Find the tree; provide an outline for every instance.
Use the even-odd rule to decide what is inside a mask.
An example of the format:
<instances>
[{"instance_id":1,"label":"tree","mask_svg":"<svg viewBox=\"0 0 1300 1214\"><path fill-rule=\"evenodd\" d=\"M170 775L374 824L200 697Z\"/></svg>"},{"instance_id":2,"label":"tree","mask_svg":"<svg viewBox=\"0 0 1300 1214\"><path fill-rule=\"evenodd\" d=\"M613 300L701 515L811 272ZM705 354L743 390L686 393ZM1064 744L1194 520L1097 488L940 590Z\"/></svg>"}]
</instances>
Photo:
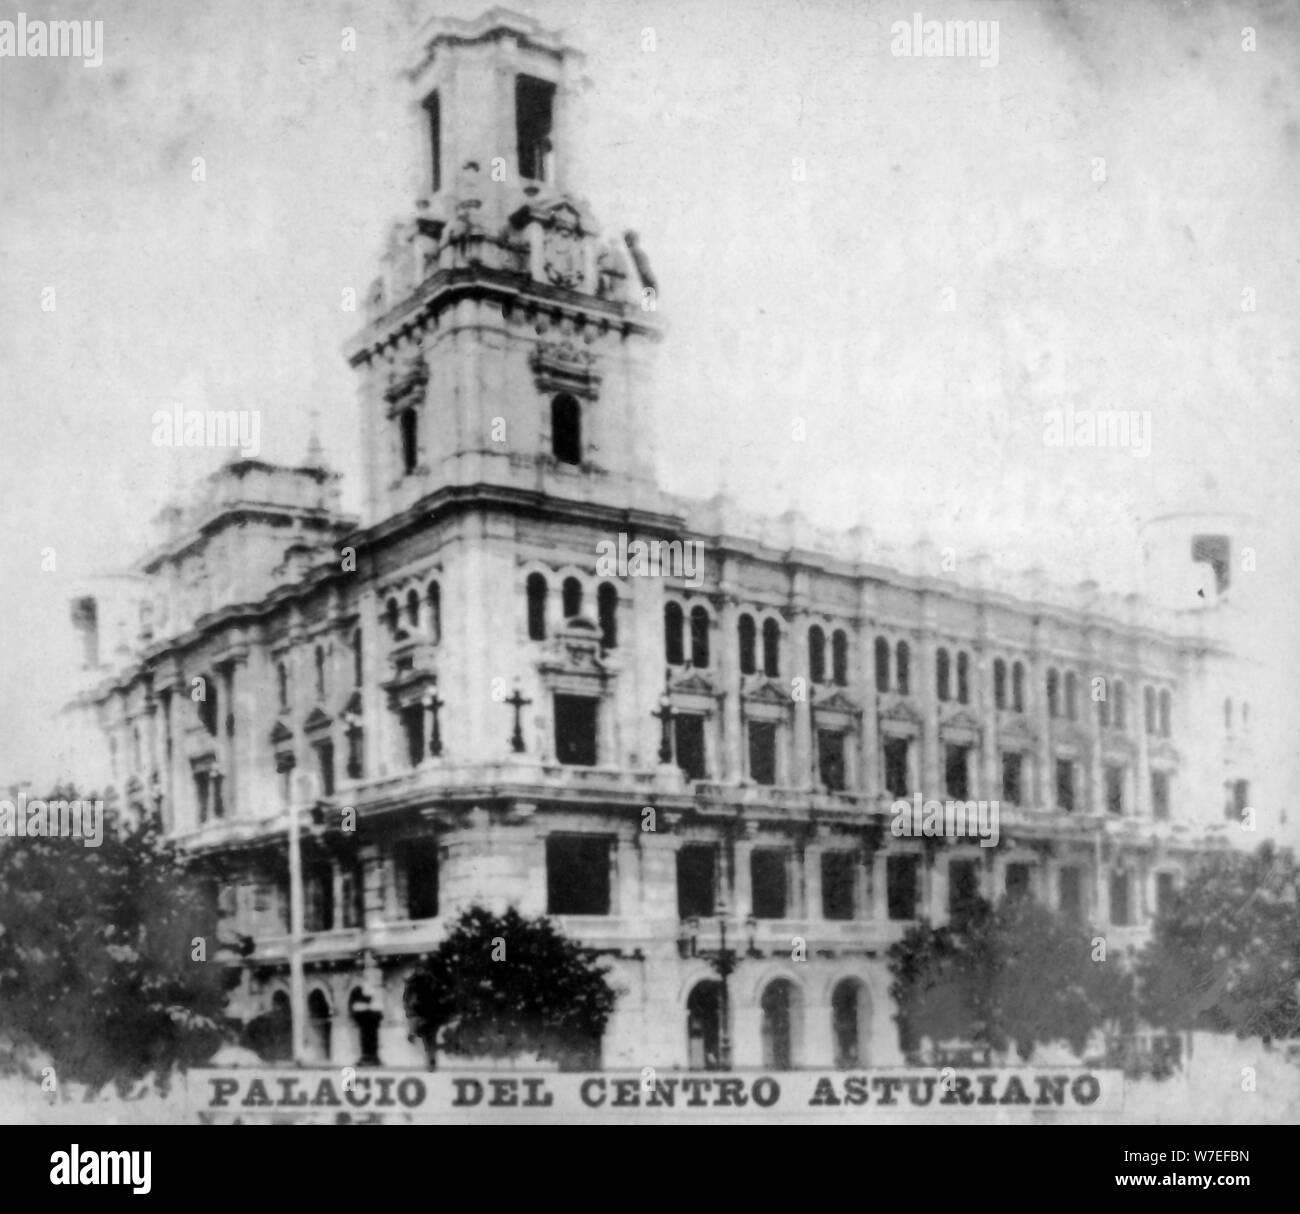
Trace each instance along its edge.
<instances>
[{"instance_id":1,"label":"tree","mask_svg":"<svg viewBox=\"0 0 1300 1214\"><path fill-rule=\"evenodd\" d=\"M424 957L406 985L406 1012L433 1062L438 1049L453 1055L501 1058L525 1054L555 1061L565 1068L591 1067L599 1055L599 1044L617 996L606 980L606 970L594 965L580 946L564 937L546 918L526 919L513 907L500 917L477 905L464 912L438 948Z\"/></svg>"},{"instance_id":2,"label":"tree","mask_svg":"<svg viewBox=\"0 0 1300 1214\"><path fill-rule=\"evenodd\" d=\"M924 922L913 927L889 950L888 959L901 1046L908 1056L919 1055L923 1042L962 1039L1001 1053L1014 1046L1021 1059L1028 1062L1037 1046L1063 1040L1079 1056L1095 1030L1128 1031L1134 1020L1133 978L1117 956L1094 959L1091 934L1028 898L1006 898L996 908L977 898L954 914L951 924L935 928Z\"/></svg>"},{"instance_id":3,"label":"tree","mask_svg":"<svg viewBox=\"0 0 1300 1214\"><path fill-rule=\"evenodd\" d=\"M112 1081L121 1092L152 1071L164 1081L171 1069L207 1059L223 1038L225 993L222 967L215 962L217 910L204 883L162 833L154 815L126 821L106 816L101 844L88 847L83 837L0 837L0 1028L15 1044L15 1060L39 1050L52 1060L58 1080L85 1084L93 1093ZM50 800L78 800L78 793L67 787L56 789ZM196 960L198 938L206 960Z\"/></svg>"},{"instance_id":4,"label":"tree","mask_svg":"<svg viewBox=\"0 0 1300 1214\"><path fill-rule=\"evenodd\" d=\"M1294 854L1265 843L1251 855L1233 851L1209 856L1192 874L1157 921L1152 938L1139 958L1138 971L1141 1009L1145 1020L1173 1031L1204 1030L1262 1037L1263 1041L1300 1035L1300 873Z\"/></svg>"}]
</instances>

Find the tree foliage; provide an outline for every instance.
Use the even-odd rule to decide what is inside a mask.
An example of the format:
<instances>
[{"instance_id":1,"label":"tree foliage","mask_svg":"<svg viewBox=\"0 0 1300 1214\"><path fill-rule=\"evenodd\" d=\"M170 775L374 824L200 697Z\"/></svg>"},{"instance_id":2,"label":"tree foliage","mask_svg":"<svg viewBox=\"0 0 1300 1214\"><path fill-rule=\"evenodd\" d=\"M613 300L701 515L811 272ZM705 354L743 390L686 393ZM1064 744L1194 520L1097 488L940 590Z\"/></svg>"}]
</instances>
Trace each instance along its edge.
<instances>
[{"instance_id":1,"label":"tree foliage","mask_svg":"<svg viewBox=\"0 0 1300 1214\"><path fill-rule=\"evenodd\" d=\"M407 983L405 1002L407 1014L433 1060L438 1049L453 1055L500 1058L533 1055L568 1067L591 1065L597 1055L600 1040L618 997L605 978L607 971L594 964L579 945L562 936L546 918L526 919L512 906L502 917L475 906L464 912L440 946L424 958Z\"/></svg>"},{"instance_id":2,"label":"tree foliage","mask_svg":"<svg viewBox=\"0 0 1300 1214\"><path fill-rule=\"evenodd\" d=\"M1293 854L1266 843L1252 854L1229 852L1209 856L1190 876L1156 924L1152 938L1138 961L1142 1017L1172 1031L1205 1030L1271 1039L1300 1036L1300 870Z\"/></svg>"},{"instance_id":3,"label":"tree foliage","mask_svg":"<svg viewBox=\"0 0 1300 1214\"><path fill-rule=\"evenodd\" d=\"M921 1053L923 1042L965 1041L1002 1053L1012 1047L1027 1062L1037 1046L1063 1041L1079 1056L1095 1030L1128 1031L1132 1027L1135 1006L1132 976L1116 954L1095 961L1091 933L1028 898L1005 899L995 908L981 898L973 901L944 926L915 925L887 953L902 1050L913 1058Z\"/></svg>"},{"instance_id":4,"label":"tree foliage","mask_svg":"<svg viewBox=\"0 0 1300 1214\"><path fill-rule=\"evenodd\" d=\"M0 837L0 1029L15 1046L14 1062L35 1050L51 1058L57 1077L98 1090L112 1081L121 1090L151 1072L163 1078L174 1068L207 1059L222 1041L225 994L221 967L214 962L216 909L204 885L148 814L137 822L111 821L106 813L102 843L97 848L67 837ZM195 938L203 938L209 959L193 961ZM78 799L75 790L61 787L51 799Z\"/></svg>"}]
</instances>

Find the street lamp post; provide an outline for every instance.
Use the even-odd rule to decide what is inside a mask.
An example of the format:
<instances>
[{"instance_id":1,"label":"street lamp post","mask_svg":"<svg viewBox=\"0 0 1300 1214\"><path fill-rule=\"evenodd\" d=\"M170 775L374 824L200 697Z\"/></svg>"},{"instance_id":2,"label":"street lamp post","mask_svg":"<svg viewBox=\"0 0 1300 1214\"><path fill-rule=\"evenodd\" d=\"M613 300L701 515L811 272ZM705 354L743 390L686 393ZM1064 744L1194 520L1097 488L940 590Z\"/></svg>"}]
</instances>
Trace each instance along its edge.
<instances>
[{"instance_id":1,"label":"street lamp post","mask_svg":"<svg viewBox=\"0 0 1300 1214\"><path fill-rule=\"evenodd\" d=\"M720 980L718 1047L720 1069L726 1071L732 1069L732 1044L730 1028L730 1002L729 977L739 967L740 953L727 945L727 928L730 912L724 901L717 906L716 916L719 932L719 947L715 949L702 949L698 947L699 918L691 918L684 921L682 933L679 937L679 948L683 956L697 957L707 961ZM744 921L749 938L748 955L754 956L755 917L751 915Z\"/></svg>"}]
</instances>

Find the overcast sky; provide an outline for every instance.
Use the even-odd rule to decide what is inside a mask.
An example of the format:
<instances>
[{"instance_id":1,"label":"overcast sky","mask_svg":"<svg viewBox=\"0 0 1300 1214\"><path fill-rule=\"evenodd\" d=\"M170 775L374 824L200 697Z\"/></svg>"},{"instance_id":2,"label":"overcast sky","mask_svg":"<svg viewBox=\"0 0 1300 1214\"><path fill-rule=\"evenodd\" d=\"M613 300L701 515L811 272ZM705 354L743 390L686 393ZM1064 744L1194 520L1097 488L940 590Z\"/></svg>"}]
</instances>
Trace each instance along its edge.
<instances>
[{"instance_id":1,"label":"overcast sky","mask_svg":"<svg viewBox=\"0 0 1300 1214\"><path fill-rule=\"evenodd\" d=\"M1300 9L1288 3L907 3L558 1L514 6L563 31L587 52L590 90L578 156L581 186L608 231L636 227L657 273L666 327L656 421L661 477L669 489L708 497L722 481L744 503L773 512L795 504L827 527L865 522L886 536L919 529L963 555L986 543L1001 561L1130 588L1138 521L1180 503L1253 510L1270 520L1290 519L1296 454ZM41 677L74 577L132 561L163 496L198 480L214 455L151 446L152 412L171 407L261 410L265 457L300 459L316 409L325 446L357 503L355 382L339 351L358 319L339 306L345 287L365 293L390 221L411 207L410 164L421 152L398 73L416 16L478 14L481 3L26 2L28 18L103 20L103 66L60 59L0 59L0 567L0 784L36 741L37 706L54 696ZM1150 455L1045 445L1043 412L1066 407L1149 413ZM891 55L891 25L924 18L998 21L998 63ZM57 552L56 572L39 571L46 547ZM341 50L343 28L356 29L356 50ZM1294 571L1293 547L1271 564Z\"/></svg>"}]
</instances>

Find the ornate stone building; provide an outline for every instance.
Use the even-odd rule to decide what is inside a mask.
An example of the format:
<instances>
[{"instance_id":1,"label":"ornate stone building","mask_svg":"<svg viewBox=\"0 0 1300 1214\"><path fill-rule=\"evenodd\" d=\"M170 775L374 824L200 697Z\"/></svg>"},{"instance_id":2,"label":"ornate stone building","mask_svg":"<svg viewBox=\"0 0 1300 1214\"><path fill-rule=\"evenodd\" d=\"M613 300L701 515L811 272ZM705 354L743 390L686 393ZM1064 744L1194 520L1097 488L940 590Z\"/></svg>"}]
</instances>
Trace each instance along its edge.
<instances>
[{"instance_id":1,"label":"ornate stone building","mask_svg":"<svg viewBox=\"0 0 1300 1214\"><path fill-rule=\"evenodd\" d=\"M682 501L657 488L650 421L659 313L653 272L634 235L606 232L566 184L576 145L571 103L581 56L527 19L496 11L473 23L435 22L424 30L407 79L426 131L419 165L425 198L395 228L349 359L359 378L364 518L339 513L336 476L314 460L294 469L241 459L215 473L198 505L168 516L169 537L102 598L80 594L74 612L89 680L79 702L108 746L78 774L133 802L159 804L169 830L220 874L223 960L238 971L231 1011L247 1018L287 1002L290 940L286 851L291 803L302 817L308 1046L315 1059L421 1064L401 1007L405 977L457 912L473 902L545 915L607 958L622 994L602 1050L605 1066L704 1067L731 1058L738 1068L898 1062L884 951L920 916L942 922L953 900L975 891L1036 897L1103 930L1121 947L1140 937L1199 849L1228 845L1228 819L1251 800L1254 774L1246 676L1222 637L1234 534L1165 526L1154 535L1170 578L1210 570L1209 594L1185 610L995 575L986 561L958 579L929 546L890 552L865 529L824 536L795 515L743 519L726 499ZM1000 842L894 837L892 802L921 797L1000 802ZM702 568L649 577L600 563L619 539L693 544ZM131 619L134 636L101 653L96 631L105 619ZM735 962L723 992L713 960L723 928Z\"/></svg>"}]
</instances>

